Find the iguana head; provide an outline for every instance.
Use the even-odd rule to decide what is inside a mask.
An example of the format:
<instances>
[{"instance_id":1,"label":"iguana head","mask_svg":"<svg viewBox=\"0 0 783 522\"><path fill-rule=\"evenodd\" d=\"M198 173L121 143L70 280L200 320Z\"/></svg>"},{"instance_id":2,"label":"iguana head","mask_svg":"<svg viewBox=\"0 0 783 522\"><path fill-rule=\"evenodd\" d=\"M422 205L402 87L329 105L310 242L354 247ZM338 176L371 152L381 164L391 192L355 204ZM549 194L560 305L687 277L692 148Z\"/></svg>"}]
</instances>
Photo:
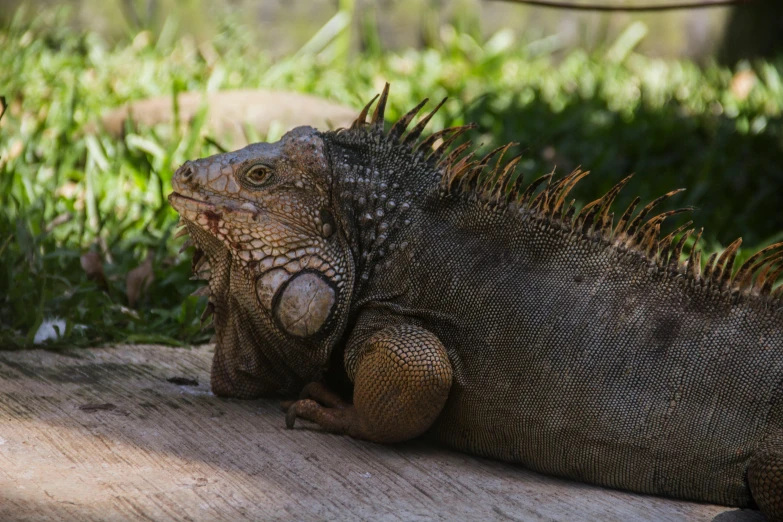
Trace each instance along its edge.
<instances>
[{"instance_id":1,"label":"iguana head","mask_svg":"<svg viewBox=\"0 0 783 522\"><path fill-rule=\"evenodd\" d=\"M237 151L186 162L174 175L170 203L180 213L197 248L194 267L198 273L203 267L202 254L209 264L210 306L214 308L217 345L212 375L213 390L218 394L248 397L293 390L310 380L317 379L327 365L330 352L343 330L351 295L354 267L349 247L337 219L333 202L330 166L321 134L311 127L298 127L275 143L256 143Z\"/></svg>"},{"instance_id":2,"label":"iguana head","mask_svg":"<svg viewBox=\"0 0 783 522\"><path fill-rule=\"evenodd\" d=\"M349 128L320 133L309 126L292 130L276 143L255 143L238 151L187 162L175 173L169 202L180 214L196 248L193 263L194 273L209 280L209 311L214 311L217 344L212 369L212 390L222 396L255 397L276 392L298 391L307 381L319 379L328 364L331 352L344 333L353 294L359 294L373 274L398 275L400 280L410 280L402 273L410 269L408 242L400 238L400 232L416 225L414 203L437 193L442 170L464 146L443 157L452 142L471 126L447 128L419 141L424 128L445 100L409 130L408 126L428 100L417 105L386 130L383 121L389 88L388 83L380 96L372 99ZM477 164L465 161L457 165L464 170ZM392 263L391 256L402 256L403 262ZM369 110L377 98L377 103L368 123Z\"/></svg>"}]
</instances>

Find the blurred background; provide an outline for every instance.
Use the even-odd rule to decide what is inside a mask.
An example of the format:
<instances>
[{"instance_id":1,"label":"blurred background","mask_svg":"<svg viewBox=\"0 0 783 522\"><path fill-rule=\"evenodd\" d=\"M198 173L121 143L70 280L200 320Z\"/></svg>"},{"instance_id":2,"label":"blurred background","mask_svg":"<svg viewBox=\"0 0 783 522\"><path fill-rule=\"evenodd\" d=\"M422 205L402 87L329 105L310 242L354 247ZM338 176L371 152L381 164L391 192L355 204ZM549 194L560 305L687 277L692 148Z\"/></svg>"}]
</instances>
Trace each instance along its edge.
<instances>
[{"instance_id":1,"label":"blurred background","mask_svg":"<svg viewBox=\"0 0 783 522\"><path fill-rule=\"evenodd\" d=\"M776 0L747 0L743 5L646 13L601 13L527 6L505 1L453 0L221 0L0 0L0 94L5 112L0 121L0 350L45 344L52 347L124 341L184 344L207 341L210 334L199 326L205 299L189 295L200 284L190 280L189 251L178 253L183 239L173 239L177 217L166 201L172 173L182 162L261 140L276 140L292 126L309 123L322 128L346 125L387 80L392 83L388 119L394 119L424 98L449 100L431 124L430 131L471 121L480 124L472 138L485 149L514 140L526 154L520 170L530 180L555 168L563 174L580 165L593 172L574 191L581 205L597 197L629 173L637 173L617 201L618 209L638 194L646 202L674 188L687 187L670 206L696 206L689 218L706 229L700 246L709 254L741 235L745 241L739 260L783 237L783 80L783 11ZM631 6L667 4L674 0L592 0L594 4Z\"/></svg>"}]
</instances>

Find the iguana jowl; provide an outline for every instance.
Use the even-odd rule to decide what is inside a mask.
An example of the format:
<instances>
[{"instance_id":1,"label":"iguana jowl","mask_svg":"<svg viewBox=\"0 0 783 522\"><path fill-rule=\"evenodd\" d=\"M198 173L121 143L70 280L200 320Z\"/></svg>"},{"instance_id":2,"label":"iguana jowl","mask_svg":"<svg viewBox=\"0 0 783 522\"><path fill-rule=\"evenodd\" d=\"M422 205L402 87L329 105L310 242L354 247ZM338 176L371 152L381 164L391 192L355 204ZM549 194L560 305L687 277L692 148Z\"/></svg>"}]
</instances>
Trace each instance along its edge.
<instances>
[{"instance_id":1,"label":"iguana jowl","mask_svg":"<svg viewBox=\"0 0 783 522\"><path fill-rule=\"evenodd\" d=\"M548 174L525 187L514 169L520 157L503 162L508 145L476 160L465 144L446 152L467 127L450 128L420 140L423 129L438 107L407 131L424 101L387 130L383 127L388 84L367 124L370 102L350 129L322 132L305 126L292 130L276 143L256 143L238 151L187 162L175 174L170 202L180 213L195 245L194 271L209 280L209 312L213 311L217 340L211 383L215 394L246 398L305 390L287 409L289 427L297 416L314 421L327 430L380 442L402 441L427 432L433 439L467 452L513 462L541 472L634 491L739 506L758 506L771 519L783 519L783 291L772 286L783 268L783 242L758 252L733 273L739 239L701 268L700 252L694 247L687 262L680 262L682 248L694 231L681 227L661 239L661 223L681 209L652 215L653 207L678 191L664 195L635 213L638 199L615 221L610 206L627 179L577 213L567 194L586 173L578 171L557 180ZM354 386L352 406L319 383L334 350L344 350L344 367Z\"/></svg>"}]
</instances>

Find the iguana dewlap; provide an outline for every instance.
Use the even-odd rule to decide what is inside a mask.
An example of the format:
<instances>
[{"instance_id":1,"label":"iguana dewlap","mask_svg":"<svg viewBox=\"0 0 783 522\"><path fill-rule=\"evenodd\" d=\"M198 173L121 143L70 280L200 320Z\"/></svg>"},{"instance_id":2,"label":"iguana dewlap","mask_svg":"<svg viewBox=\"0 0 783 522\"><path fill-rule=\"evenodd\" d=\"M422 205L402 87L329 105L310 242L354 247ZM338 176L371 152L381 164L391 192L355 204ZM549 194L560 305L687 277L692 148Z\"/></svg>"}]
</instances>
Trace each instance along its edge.
<instances>
[{"instance_id":1,"label":"iguana dewlap","mask_svg":"<svg viewBox=\"0 0 783 522\"><path fill-rule=\"evenodd\" d=\"M661 239L661 223L678 210L652 215L653 207L678 191L663 195L636 213L638 199L616 220L611 212L612 201L628 179L576 213L568 192L586 173L578 171L556 180L549 174L525 187L514 171L519 157L503 162L508 145L476 160L464 144L447 155L446 150L467 127L445 129L421 141L420 135L434 111L407 130L423 102L385 131L383 118L388 85L367 124L368 105L350 129L325 132L299 126L276 143L257 143L237 151L185 163L175 174L170 202L181 215L195 245L194 272L209 280L209 312L213 312L217 342L212 371L212 389L218 395L246 398L299 391L307 382L301 399L287 407L288 426L299 416L317 423L327 430L379 442L403 441L423 434L462 451L518 463L541 472L627 490L739 506L758 506L772 520L783 520L783 289L772 287L783 266L783 242L766 248L732 271L739 240L701 267L699 250L693 248L686 263L679 260L692 231L681 227ZM335 350L344 350L345 371L355 386L352 406L319 383Z\"/></svg>"}]
</instances>

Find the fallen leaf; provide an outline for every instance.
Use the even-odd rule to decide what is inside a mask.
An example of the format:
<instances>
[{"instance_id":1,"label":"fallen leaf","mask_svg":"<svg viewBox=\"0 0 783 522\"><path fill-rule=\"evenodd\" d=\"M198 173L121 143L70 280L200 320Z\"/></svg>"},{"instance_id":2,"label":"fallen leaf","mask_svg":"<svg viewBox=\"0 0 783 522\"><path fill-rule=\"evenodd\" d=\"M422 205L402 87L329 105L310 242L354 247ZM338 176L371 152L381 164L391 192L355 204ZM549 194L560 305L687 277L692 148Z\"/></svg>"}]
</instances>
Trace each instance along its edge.
<instances>
[{"instance_id":1,"label":"fallen leaf","mask_svg":"<svg viewBox=\"0 0 783 522\"><path fill-rule=\"evenodd\" d=\"M84 254L80 257L80 263L88 278L89 279L94 281L104 290L108 288L106 279L103 267L103 263L98 252L91 251Z\"/></svg>"},{"instance_id":2,"label":"fallen leaf","mask_svg":"<svg viewBox=\"0 0 783 522\"><path fill-rule=\"evenodd\" d=\"M150 251L145 260L138 266L128 272L126 279L126 292L129 307L134 307L142 293L148 289L154 278L152 259L154 254Z\"/></svg>"}]
</instances>

